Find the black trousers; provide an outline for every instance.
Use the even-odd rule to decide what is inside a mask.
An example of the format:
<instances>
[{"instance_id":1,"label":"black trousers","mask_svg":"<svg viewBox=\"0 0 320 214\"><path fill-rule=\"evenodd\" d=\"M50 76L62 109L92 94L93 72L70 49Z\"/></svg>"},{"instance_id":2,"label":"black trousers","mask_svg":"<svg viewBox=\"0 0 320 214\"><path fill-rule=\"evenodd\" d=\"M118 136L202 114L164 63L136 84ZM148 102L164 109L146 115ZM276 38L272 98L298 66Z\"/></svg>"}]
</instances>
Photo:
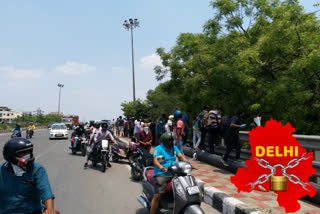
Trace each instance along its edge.
<instances>
[{"instance_id":1,"label":"black trousers","mask_svg":"<svg viewBox=\"0 0 320 214\"><path fill-rule=\"evenodd\" d=\"M225 154L223 158L225 162L226 161L227 161L229 157L229 156L233 149L237 150L236 151L236 159L240 159L241 145L240 141L239 140L239 135L234 135L236 136L228 136L224 138L227 149Z\"/></svg>"},{"instance_id":2,"label":"black trousers","mask_svg":"<svg viewBox=\"0 0 320 214\"><path fill-rule=\"evenodd\" d=\"M205 128L203 128L199 131L201 131L201 139L199 147L199 149L204 150L205 150L205 138L207 133L207 129Z\"/></svg>"},{"instance_id":3,"label":"black trousers","mask_svg":"<svg viewBox=\"0 0 320 214\"><path fill-rule=\"evenodd\" d=\"M189 133L189 128L187 127L184 128L184 133L182 137L182 138L184 145L186 145ZM189 145L192 145L192 141L191 142L190 140Z\"/></svg>"},{"instance_id":4,"label":"black trousers","mask_svg":"<svg viewBox=\"0 0 320 214\"><path fill-rule=\"evenodd\" d=\"M219 130L218 128L208 127L210 128L207 128L208 135L209 147L209 152L213 154L214 152L214 145L217 145L218 144L218 140Z\"/></svg>"},{"instance_id":5,"label":"black trousers","mask_svg":"<svg viewBox=\"0 0 320 214\"><path fill-rule=\"evenodd\" d=\"M96 142L98 143L93 143L93 144L92 148L87 157L87 161L89 161L91 157L97 148L100 143L101 145L101 142Z\"/></svg>"}]
</instances>

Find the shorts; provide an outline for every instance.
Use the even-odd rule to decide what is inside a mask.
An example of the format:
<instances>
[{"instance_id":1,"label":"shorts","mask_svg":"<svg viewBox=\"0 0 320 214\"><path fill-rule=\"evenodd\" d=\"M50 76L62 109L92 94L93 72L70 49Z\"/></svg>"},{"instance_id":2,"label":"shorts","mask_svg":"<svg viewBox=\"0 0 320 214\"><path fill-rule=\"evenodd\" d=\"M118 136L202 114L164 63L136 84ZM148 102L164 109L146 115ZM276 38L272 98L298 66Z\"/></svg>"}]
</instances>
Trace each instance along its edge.
<instances>
[{"instance_id":1,"label":"shorts","mask_svg":"<svg viewBox=\"0 0 320 214\"><path fill-rule=\"evenodd\" d=\"M154 179L154 194L164 194L166 189L167 184L172 180L173 176L155 176Z\"/></svg>"},{"instance_id":2,"label":"shorts","mask_svg":"<svg viewBox=\"0 0 320 214\"><path fill-rule=\"evenodd\" d=\"M123 131L124 126L123 128L123 126L119 126L118 129L119 131Z\"/></svg>"}]
</instances>

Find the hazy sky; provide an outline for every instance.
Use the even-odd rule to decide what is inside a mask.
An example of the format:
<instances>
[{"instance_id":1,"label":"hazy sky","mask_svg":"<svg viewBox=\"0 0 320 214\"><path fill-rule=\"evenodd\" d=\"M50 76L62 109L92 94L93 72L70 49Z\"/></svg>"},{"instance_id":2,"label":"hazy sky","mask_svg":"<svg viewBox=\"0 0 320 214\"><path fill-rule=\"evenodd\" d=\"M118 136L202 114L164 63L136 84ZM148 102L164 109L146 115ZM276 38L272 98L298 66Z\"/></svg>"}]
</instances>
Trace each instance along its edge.
<instances>
[{"instance_id":1,"label":"hazy sky","mask_svg":"<svg viewBox=\"0 0 320 214\"><path fill-rule=\"evenodd\" d=\"M61 111L66 114L79 114L80 120L103 119L112 119L122 114L120 106L122 101L132 101L132 81L130 33L123 28L123 21L132 17L140 20L141 27L134 31L136 83L136 98L144 99L148 89L153 89L159 84L155 79L153 67L161 64L160 59L154 52L159 47L163 47L167 50L173 47L179 34L188 32L193 33L201 33L203 24L214 15L214 11L209 5L210 0L120 0L116 1L104 0L56 0L52 1L34 0L0 0L0 106L7 106L13 110L26 111L34 111L39 107L47 113L58 110L58 90L57 83L63 83L61 102ZM317 9L312 6L318 0L304 0L300 3L305 6L306 11L310 12Z\"/></svg>"}]
</instances>

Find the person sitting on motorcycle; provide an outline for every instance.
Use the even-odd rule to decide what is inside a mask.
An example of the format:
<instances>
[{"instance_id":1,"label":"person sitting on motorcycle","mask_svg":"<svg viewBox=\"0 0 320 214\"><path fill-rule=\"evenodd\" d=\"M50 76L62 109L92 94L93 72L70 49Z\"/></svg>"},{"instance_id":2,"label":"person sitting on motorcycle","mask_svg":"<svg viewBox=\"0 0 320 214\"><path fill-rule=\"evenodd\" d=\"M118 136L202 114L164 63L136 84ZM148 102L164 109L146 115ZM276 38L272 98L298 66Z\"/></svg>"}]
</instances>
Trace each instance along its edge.
<instances>
[{"instance_id":1,"label":"person sitting on motorcycle","mask_svg":"<svg viewBox=\"0 0 320 214\"><path fill-rule=\"evenodd\" d=\"M154 172L154 195L153 199L151 203L150 214L156 214L161 198L165 191L167 184L173 179L172 174L168 170L168 166L174 165L177 157L182 161L189 162L182 154L179 150L177 146L174 145L174 141L176 137L175 133L171 132L165 132L161 137L161 144L156 147L153 152ZM157 158L160 156L163 156L166 161L160 164Z\"/></svg>"},{"instance_id":2,"label":"person sitting on motorcycle","mask_svg":"<svg viewBox=\"0 0 320 214\"><path fill-rule=\"evenodd\" d=\"M79 136L80 138L85 132L84 128L82 124L80 124L74 131L72 135L74 138L74 143L73 147L76 148L78 140L79 140Z\"/></svg>"},{"instance_id":3,"label":"person sitting on motorcycle","mask_svg":"<svg viewBox=\"0 0 320 214\"><path fill-rule=\"evenodd\" d=\"M103 141L101 140L106 140L111 139L113 143L116 143L113 136L112 135L107 129L108 127L107 123L103 123L105 124L102 124L101 130L97 132L96 136L94 138L94 143L91 150L88 155L87 160L84 165L85 168L88 167L88 162L90 159L92 155L95 151L97 149L98 143L100 143ZM110 167L111 167L111 165L108 161L107 166Z\"/></svg>"},{"instance_id":4,"label":"person sitting on motorcycle","mask_svg":"<svg viewBox=\"0 0 320 214\"><path fill-rule=\"evenodd\" d=\"M33 149L33 145L28 139L18 137L20 138L14 138L5 143L3 150L3 155L6 162L0 166L0 194L1 198L0 203L0 213L13 213L52 214L56 214L53 202L54 198L45 168L38 163L34 162ZM42 212L43 208L43 203L47 211Z\"/></svg>"},{"instance_id":5,"label":"person sitting on motorcycle","mask_svg":"<svg viewBox=\"0 0 320 214\"><path fill-rule=\"evenodd\" d=\"M29 129L30 129L31 133L32 136L35 129L35 125L33 123L29 123L28 127L26 128Z\"/></svg>"},{"instance_id":6,"label":"person sitting on motorcycle","mask_svg":"<svg viewBox=\"0 0 320 214\"><path fill-rule=\"evenodd\" d=\"M143 152L147 154L150 153L151 146L152 140L152 135L151 131L150 131L147 123L146 122L143 126L143 130L141 130L138 134L138 139L139 147Z\"/></svg>"},{"instance_id":7,"label":"person sitting on motorcycle","mask_svg":"<svg viewBox=\"0 0 320 214\"><path fill-rule=\"evenodd\" d=\"M17 134L17 136L21 137L21 130L22 132L20 124L16 124L16 126L13 130L14 135L16 132Z\"/></svg>"}]
</instances>

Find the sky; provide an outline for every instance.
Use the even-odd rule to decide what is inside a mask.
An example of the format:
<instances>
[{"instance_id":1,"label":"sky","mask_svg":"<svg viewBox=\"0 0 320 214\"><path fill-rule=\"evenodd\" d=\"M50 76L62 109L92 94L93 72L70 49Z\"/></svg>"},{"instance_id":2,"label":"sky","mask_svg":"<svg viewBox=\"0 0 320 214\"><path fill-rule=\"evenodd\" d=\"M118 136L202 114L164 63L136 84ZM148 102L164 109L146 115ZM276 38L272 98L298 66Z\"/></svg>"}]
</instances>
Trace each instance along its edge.
<instances>
[{"instance_id":1,"label":"sky","mask_svg":"<svg viewBox=\"0 0 320 214\"><path fill-rule=\"evenodd\" d=\"M39 107L46 113L57 112L59 93L58 83L64 84L61 93L61 102L60 111L66 114L74 114L79 115L81 121L104 119L114 119L123 114L120 104L125 101L133 101L131 55L131 41L130 32L124 29L123 24L124 20L131 18L137 18L140 22L140 27L134 30L135 76L136 82L136 98L145 99L147 91L156 87L160 83L155 80L154 66L161 65L161 60L156 54L156 49L162 47L169 51L175 44L176 40L180 33L201 33L205 22L214 16L214 10L209 6L210 0L120 0L116 1L106 0L56 0L52 1L34 0L0 0L0 106L6 106L17 111L34 111ZM300 0L308 13L317 10L313 6L318 0Z\"/></svg>"}]
</instances>

